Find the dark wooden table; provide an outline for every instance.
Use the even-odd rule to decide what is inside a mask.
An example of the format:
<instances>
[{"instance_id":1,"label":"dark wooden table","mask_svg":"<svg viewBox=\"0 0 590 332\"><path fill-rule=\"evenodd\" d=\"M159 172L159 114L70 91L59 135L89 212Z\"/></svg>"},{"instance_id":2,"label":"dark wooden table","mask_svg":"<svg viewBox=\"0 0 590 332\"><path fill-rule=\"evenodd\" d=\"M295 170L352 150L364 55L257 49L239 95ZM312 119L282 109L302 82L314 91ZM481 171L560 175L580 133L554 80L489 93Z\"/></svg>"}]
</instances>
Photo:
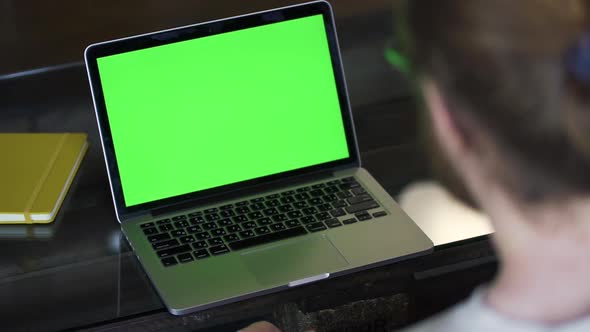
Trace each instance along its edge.
<instances>
[{"instance_id":1,"label":"dark wooden table","mask_svg":"<svg viewBox=\"0 0 590 332\"><path fill-rule=\"evenodd\" d=\"M0 132L85 132L89 134L90 147L56 221L48 226L0 226L0 331L53 331L57 330L126 331L135 329L145 331L232 331L254 320L267 319L274 321L286 331L301 331L306 327L314 327L321 331L381 331L395 329L432 314L465 297L477 285L490 279L497 268L488 238L472 239L438 248L430 255L290 290L181 317L175 317L167 313L121 234L114 214L88 86L83 65L75 62L60 69L26 76L12 75L0 80ZM417 135L416 127L418 110L404 78L388 66L382 54L391 35L392 17L390 11L377 11L337 17L344 62L364 165L394 197L409 183L430 177L427 157Z\"/></svg>"}]
</instances>

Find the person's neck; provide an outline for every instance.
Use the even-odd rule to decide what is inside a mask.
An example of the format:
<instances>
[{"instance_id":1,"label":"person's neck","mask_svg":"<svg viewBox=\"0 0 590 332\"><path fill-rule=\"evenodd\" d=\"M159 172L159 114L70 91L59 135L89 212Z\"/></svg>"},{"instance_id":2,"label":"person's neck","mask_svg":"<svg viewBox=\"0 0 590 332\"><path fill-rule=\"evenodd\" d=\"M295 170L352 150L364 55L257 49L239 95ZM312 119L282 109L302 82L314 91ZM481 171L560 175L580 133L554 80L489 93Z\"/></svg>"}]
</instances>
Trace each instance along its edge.
<instances>
[{"instance_id":1,"label":"person's neck","mask_svg":"<svg viewBox=\"0 0 590 332\"><path fill-rule=\"evenodd\" d=\"M560 324L590 315L590 247L590 203L588 199L552 205L545 204L523 210L518 208L509 200L491 202L498 205L493 207L491 211L501 212L490 215L496 228L495 239L501 263L499 274L491 286L487 298L488 304L499 312L513 318L550 324Z\"/></svg>"}]
</instances>

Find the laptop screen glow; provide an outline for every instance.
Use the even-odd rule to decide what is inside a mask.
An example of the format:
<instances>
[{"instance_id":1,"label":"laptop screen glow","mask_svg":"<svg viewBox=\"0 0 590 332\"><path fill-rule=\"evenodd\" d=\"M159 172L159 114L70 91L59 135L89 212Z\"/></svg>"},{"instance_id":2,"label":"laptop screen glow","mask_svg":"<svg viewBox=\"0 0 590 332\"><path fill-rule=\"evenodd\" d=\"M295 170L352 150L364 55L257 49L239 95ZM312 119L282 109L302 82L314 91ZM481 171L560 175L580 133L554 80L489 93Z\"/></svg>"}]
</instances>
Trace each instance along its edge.
<instances>
[{"instance_id":1,"label":"laptop screen glow","mask_svg":"<svg viewBox=\"0 0 590 332\"><path fill-rule=\"evenodd\" d=\"M323 19L321 15L307 17L98 58L98 66L126 207L337 160L348 158L349 154Z\"/></svg>"}]
</instances>

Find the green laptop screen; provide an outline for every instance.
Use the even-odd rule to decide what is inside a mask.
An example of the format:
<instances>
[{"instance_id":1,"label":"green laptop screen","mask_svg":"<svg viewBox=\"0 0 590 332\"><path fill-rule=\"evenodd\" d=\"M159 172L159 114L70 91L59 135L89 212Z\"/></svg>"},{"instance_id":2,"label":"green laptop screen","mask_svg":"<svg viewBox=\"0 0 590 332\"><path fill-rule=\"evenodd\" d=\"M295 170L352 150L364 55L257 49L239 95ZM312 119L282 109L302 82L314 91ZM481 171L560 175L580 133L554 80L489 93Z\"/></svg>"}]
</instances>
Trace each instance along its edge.
<instances>
[{"instance_id":1,"label":"green laptop screen","mask_svg":"<svg viewBox=\"0 0 590 332\"><path fill-rule=\"evenodd\" d=\"M337 160L348 158L349 154L327 39L322 15L307 17L98 58L97 61L126 207Z\"/></svg>"}]
</instances>

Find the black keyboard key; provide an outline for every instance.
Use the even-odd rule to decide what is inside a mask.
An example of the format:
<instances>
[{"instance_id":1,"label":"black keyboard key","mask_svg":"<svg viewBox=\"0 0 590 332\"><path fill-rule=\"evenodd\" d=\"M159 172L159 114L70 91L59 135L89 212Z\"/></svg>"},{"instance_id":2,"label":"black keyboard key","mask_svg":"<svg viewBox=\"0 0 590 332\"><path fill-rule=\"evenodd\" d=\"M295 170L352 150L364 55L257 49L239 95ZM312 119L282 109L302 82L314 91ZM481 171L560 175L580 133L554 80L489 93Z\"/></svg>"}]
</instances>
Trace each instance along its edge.
<instances>
[{"instance_id":1,"label":"black keyboard key","mask_svg":"<svg viewBox=\"0 0 590 332\"><path fill-rule=\"evenodd\" d=\"M364 221L372 219L372 216L367 212L365 211L354 214L359 221Z\"/></svg>"},{"instance_id":2,"label":"black keyboard key","mask_svg":"<svg viewBox=\"0 0 590 332\"><path fill-rule=\"evenodd\" d=\"M315 197L317 198L313 198L307 201L309 205L314 206L320 205L324 203L324 201L320 198L319 198Z\"/></svg>"},{"instance_id":3,"label":"black keyboard key","mask_svg":"<svg viewBox=\"0 0 590 332\"><path fill-rule=\"evenodd\" d=\"M345 191L338 192L336 195L338 198L343 199L348 198L354 196L347 190L343 190Z\"/></svg>"},{"instance_id":4,"label":"black keyboard key","mask_svg":"<svg viewBox=\"0 0 590 332\"><path fill-rule=\"evenodd\" d=\"M288 204L284 205L282 205L278 207L279 212L284 213L290 212L295 210L292 205Z\"/></svg>"},{"instance_id":5,"label":"black keyboard key","mask_svg":"<svg viewBox=\"0 0 590 332\"><path fill-rule=\"evenodd\" d=\"M305 208L301 210L305 215L313 215L317 213L318 212L317 208L313 207L308 207L310 208Z\"/></svg>"},{"instance_id":6,"label":"black keyboard key","mask_svg":"<svg viewBox=\"0 0 590 332\"><path fill-rule=\"evenodd\" d=\"M182 228L187 227L189 226L189 222L186 220L180 220L182 221L178 221L174 223L174 226L177 228Z\"/></svg>"},{"instance_id":7,"label":"black keyboard key","mask_svg":"<svg viewBox=\"0 0 590 332\"><path fill-rule=\"evenodd\" d=\"M224 240L227 242L229 242L236 241L240 239L236 234L231 234L224 236Z\"/></svg>"},{"instance_id":8,"label":"black keyboard key","mask_svg":"<svg viewBox=\"0 0 590 332\"><path fill-rule=\"evenodd\" d=\"M174 230L169 233L174 237L179 237L187 235L186 231L184 229L180 229L178 230Z\"/></svg>"},{"instance_id":9,"label":"black keyboard key","mask_svg":"<svg viewBox=\"0 0 590 332\"><path fill-rule=\"evenodd\" d=\"M227 246L223 244L221 245L220 245L209 248L211 254L215 255L219 255L227 253L230 251L227 247Z\"/></svg>"},{"instance_id":10,"label":"black keyboard key","mask_svg":"<svg viewBox=\"0 0 590 332\"><path fill-rule=\"evenodd\" d=\"M208 244L204 241L199 241L194 243L193 242L192 247L196 250L204 248L207 248L208 246Z\"/></svg>"},{"instance_id":11,"label":"black keyboard key","mask_svg":"<svg viewBox=\"0 0 590 332\"><path fill-rule=\"evenodd\" d=\"M307 216L300 219L304 224L307 224L315 222L316 220L315 216Z\"/></svg>"},{"instance_id":12,"label":"black keyboard key","mask_svg":"<svg viewBox=\"0 0 590 332\"><path fill-rule=\"evenodd\" d=\"M250 205L251 210L257 211L262 210L266 208L264 204L262 203L255 203Z\"/></svg>"},{"instance_id":13,"label":"black keyboard key","mask_svg":"<svg viewBox=\"0 0 590 332\"><path fill-rule=\"evenodd\" d=\"M232 220L237 223L240 223L245 222L249 220L247 216L245 215L238 215L240 216L233 217Z\"/></svg>"},{"instance_id":14,"label":"black keyboard key","mask_svg":"<svg viewBox=\"0 0 590 332\"><path fill-rule=\"evenodd\" d=\"M293 220L289 220L284 224L289 228L291 228L296 227L301 225L301 223L300 221L296 219L291 219Z\"/></svg>"},{"instance_id":15,"label":"black keyboard key","mask_svg":"<svg viewBox=\"0 0 590 332\"><path fill-rule=\"evenodd\" d=\"M240 240L235 242L229 243L229 247L233 250L238 250L248 248L254 246L272 242L280 240L297 236L303 235L307 233L304 228L300 226L283 231L271 233L257 237Z\"/></svg>"},{"instance_id":16,"label":"black keyboard key","mask_svg":"<svg viewBox=\"0 0 590 332\"><path fill-rule=\"evenodd\" d=\"M243 223L242 226L244 229L249 229L257 227L256 223L252 221L250 221Z\"/></svg>"},{"instance_id":17,"label":"black keyboard key","mask_svg":"<svg viewBox=\"0 0 590 332\"><path fill-rule=\"evenodd\" d=\"M325 194L326 193L329 194L335 194L341 191L340 190L337 186L330 186L324 189Z\"/></svg>"},{"instance_id":18,"label":"black keyboard key","mask_svg":"<svg viewBox=\"0 0 590 332\"><path fill-rule=\"evenodd\" d=\"M199 225L200 224L205 223L205 220L203 216L194 216L196 217L191 217L189 220L191 224L195 225Z\"/></svg>"},{"instance_id":19,"label":"black keyboard key","mask_svg":"<svg viewBox=\"0 0 590 332\"><path fill-rule=\"evenodd\" d=\"M233 204L225 204L227 205L223 205L218 208L223 211L226 210L230 210L234 208Z\"/></svg>"},{"instance_id":20,"label":"black keyboard key","mask_svg":"<svg viewBox=\"0 0 590 332\"><path fill-rule=\"evenodd\" d=\"M216 213L212 213L214 214L209 214L205 215L205 220L210 221L216 221L221 219L221 217Z\"/></svg>"},{"instance_id":21,"label":"black keyboard key","mask_svg":"<svg viewBox=\"0 0 590 332\"><path fill-rule=\"evenodd\" d=\"M251 210L246 206L242 207L239 207L235 209L235 210L238 215L243 214L245 214L251 212Z\"/></svg>"},{"instance_id":22,"label":"black keyboard key","mask_svg":"<svg viewBox=\"0 0 590 332\"><path fill-rule=\"evenodd\" d=\"M210 223L206 223L202 225L203 229L206 230L210 230L218 228L217 224L213 222L208 222Z\"/></svg>"},{"instance_id":23,"label":"black keyboard key","mask_svg":"<svg viewBox=\"0 0 590 332\"><path fill-rule=\"evenodd\" d=\"M246 238L250 238L255 236L254 232L251 230L246 230L239 233L239 234L243 239Z\"/></svg>"},{"instance_id":24,"label":"black keyboard key","mask_svg":"<svg viewBox=\"0 0 590 332\"><path fill-rule=\"evenodd\" d=\"M292 196L285 196L280 199L280 202L284 204L288 204L292 203L296 201L294 197Z\"/></svg>"},{"instance_id":25,"label":"black keyboard key","mask_svg":"<svg viewBox=\"0 0 590 332\"><path fill-rule=\"evenodd\" d=\"M325 225L321 222L315 222L317 223L313 223L306 226L307 230L311 232L315 232L327 229Z\"/></svg>"},{"instance_id":26,"label":"black keyboard key","mask_svg":"<svg viewBox=\"0 0 590 332\"><path fill-rule=\"evenodd\" d=\"M223 218L228 218L236 215L236 213L232 210L224 210L220 212L219 211L219 215Z\"/></svg>"},{"instance_id":27,"label":"black keyboard key","mask_svg":"<svg viewBox=\"0 0 590 332\"><path fill-rule=\"evenodd\" d=\"M236 207L241 207L246 206L250 203L246 200L238 202L235 203Z\"/></svg>"},{"instance_id":28,"label":"black keyboard key","mask_svg":"<svg viewBox=\"0 0 590 332\"><path fill-rule=\"evenodd\" d=\"M333 201L332 206L335 208L343 208L349 205L343 200L339 200L334 202Z\"/></svg>"},{"instance_id":29,"label":"black keyboard key","mask_svg":"<svg viewBox=\"0 0 590 332\"><path fill-rule=\"evenodd\" d=\"M187 216L185 215L178 215L180 216L176 216L172 217L173 222L174 221L177 221L187 219Z\"/></svg>"},{"instance_id":30,"label":"black keyboard key","mask_svg":"<svg viewBox=\"0 0 590 332\"><path fill-rule=\"evenodd\" d=\"M230 219L225 218L227 219L223 219L217 222L217 225L220 227L226 227L234 224L233 223Z\"/></svg>"},{"instance_id":31,"label":"black keyboard key","mask_svg":"<svg viewBox=\"0 0 590 332\"><path fill-rule=\"evenodd\" d=\"M157 234L149 236L148 235L148 240L153 243L156 242L157 242L170 239L171 238L169 234L167 233L160 233L162 234Z\"/></svg>"},{"instance_id":32,"label":"black keyboard key","mask_svg":"<svg viewBox=\"0 0 590 332\"><path fill-rule=\"evenodd\" d=\"M276 199L274 199L266 202L266 206L270 208L271 207L276 207L282 204Z\"/></svg>"},{"instance_id":33,"label":"black keyboard key","mask_svg":"<svg viewBox=\"0 0 590 332\"><path fill-rule=\"evenodd\" d=\"M160 232L166 232L174 229L174 227L170 224L164 224L158 227L158 228Z\"/></svg>"},{"instance_id":34,"label":"black keyboard key","mask_svg":"<svg viewBox=\"0 0 590 332\"><path fill-rule=\"evenodd\" d=\"M275 208L268 208L270 209L266 209L263 211L265 216L273 216L279 214L279 211Z\"/></svg>"},{"instance_id":35,"label":"black keyboard key","mask_svg":"<svg viewBox=\"0 0 590 332\"><path fill-rule=\"evenodd\" d=\"M159 233L157 229L154 227L149 227L151 228L147 228L143 229L144 234L147 235L153 235Z\"/></svg>"},{"instance_id":36,"label":"black keyboard key","mask_svg":"<svg viewBox=\"0 0 590 332\"><path fill-rule=\"evenodd\" d=\"M242 230L241 226L239 225L232 225L227 227L227 231L231 233L234 233Z\"/></svg>"},{"instance_id":37,"label":"black keyboard key","mask_svg":"<svg viewBox=\"0 0 590 332\"><path fill-rule=\"evenodd\" d=\"M200 216L204 213L201 211L198 211L190 213L188 215L189 218L199 216Z\"/></svg>"},{"instance_id":38,"label":"black keyboard key","mask_svg":"<svg viewBox=\"0 0 590 332\"><path fill-rule=\"evenodd\" d=\"M275 222L281 222L285 221L289 219L285 214L280 214L272 217L272 220Z\"/></svg>"},{"instance_id":39,"label":"black keyboard key","mask_svg":"<svg viewBox=\"0 0 590 332\"><path fill-rule=\"evenodd\" d=\"M161 260L161 261L164 266L167 267L175 265L178 263L175 257L168 257Z\"/></svg>"},{"instance_id":40,"label":"black keyboard key","mask_svg":"<svg viewBox=\"0 0 590 332\"><path fill-rule=\"evenodd\" d=\"M333 194L330 194L325 196L324 195L323 200L328 203L334 202L338 200L338 198L337 196Z\"/></svg>"},{"instance_id":41,"label":"black keyboard key","mask_svg":"<svg viewBox=\"0 0 590 332\"><path fill-rule=\"evenodd\" d=\"M299 201L294 203L293 204L294 208L298 209L302 209L310 206L309 205L306 201Z\"/></svg>"},{"instance_id":42,"label":"black keyboard key","mask_svg":"<svg viewBox=\"0 0 590 332\"><path fill-rule=\"evenodd\" d=\"M355 223L357 222L356 218L352 217L354 218L349 218L342 221L342 223L346 225L350 224Z\"/></svg>"},{"instance_id":43,"label":"black keyboard key","mask_svg":"<svg viewBox=\"0 0 590 332\"><path fill-rule=\"evenodd\" d=\"M380 211L373 213L373 217L376 218L382 217L387 215L388 214L384 211Z\"/></svg>"},{"instance_id":44,"label":"black keyboard key","mask_svg":"<svg viewBox=\"0 0 590 332\"><path fill-rule=\"evenodd\" d=\"M357 187L359 188L354 188L350 191L355 195L362 195L366 193L366 191L361 187Z\"/></svg>"},{"instance_id":45,"label":"black keyboard key","mask_svg":"<svg viewBox=\"0 0 590 332\"><path fill-rule=\"evenodd\" d=\"M268 200L272 200L277 199L281 196L279 194L275 193L276 194L272 194L265 197L267 201Z\"/></svg>"},{"instance_id":46,"label":"black keyboard key","mask_svg":"<svg viewBox=\"0 0 590 332\"><path fill-rule=\"evenodd\" d=\"M207 214L212 214L218 212L218 209L216 208L211 208L204 210L204 213Z\"/></svg>"},{"instance_id":47,"label":"black keyboard key","mask_svg":"<svg viewBox=\"0 0 590 332\"><path fill-rule=\"evenodd\" d=\"M212 246L219 245L224 243L222 239L220 238L212 238L207 241L211 247Z\"/></svg>"},{"instance_id":48,"label":"black keyboard key","mask_svg":"<svg viewBox=\"0 0 590 332\"><path fill-rule=\"evenodd\" d=\"M197 233L202 231L202 228L199 226L191 226L186 229L186 231L190 234L192 234Z\"/></svg>"},{"instance_id":49,"label":"black keyboard key","mask_svg":"<svg viewBox=\"0 0 590 332\"><path fill-rule=\"evenodd\" d=\"M257 220L257 224L260 226L264 226L272 224L273 222L270 218L266 217L264 218L260 218L262 219Z\"/></svg>"},{"instance_id":50,"label":"black keyboard key","mask_svg":"<svg viewBox=\"0 0 590 332\"><path fill-rule=\"evenodd\" d=\"M294 195L295 193L295 191L293 190L289 190L284 192L283 193L282 191L281 196L287 196Z\"/></svg>"},{"instance_id":51,"label":"black keyboard key","mask_svg":"<svg viewBox=\"0 0 590 332\"><path fill-rule=\"evenodd\" d=\"M167 224L171 223L171 219L167 218L165 219L163 219L156 222L156 224L160 225Z\"/></svg>"},{"instance_id":52,"label":"black keyboard key","mask_svg":"<svg viewBox=\"0 0 590 332\"><path fill-rule=\"evenodd\" d=\"M318 189L316 190L314 190L310 192L310 195L313 197L319 197L324 196L324 192L322 190Z\"/></svg>"},{"instance_id":53,"label":"black keyboard key","mask_svg":"<svg viewBox=\"0 0 590 332\"><path fill-rule=\"evenodd\" d=\"M293 219L299 218L303 216L302 212L300 211L292 211L287 213L288 218Z\"/></svg>"},{"instance_id":54,"label":"black keyboard key","mask_svg":"<svg viewBox=\"0 0 590 332\"><path fill-rule=\"evenodd\" d=\"M337 227L342 226L342 225L338 219L334 218L333 218L325 221L325 223L328 227L333 228Z\"/></svg>"},{"instance_id":55,"label":"black keyboard key","mask_svg":"<svg viewBox=\"0 0 590 332\"><path fill-rule=\"evenodd\" d=\"M191 253L185 253L177 256L177 257L181 264L182 263L186 263L190 262L194 260L193 255L192 257Z\"/></svg>"},{"instance_id":56,"label":"black keyboard key","mask_svg":"<svg viewBox=\"0 0 590 332\"><path fill-rule=\"evenodd\" d=\"M152 246L155 250L159 250L166 249L179 245L179 244L178 240L174 239L170 239L172 240L169 240L153 243Z\"/></svg>"},{"instance_id":57,"label":"black keyboard key","mask_svg":"<svg viewBox=\"0 0 590 332\"><path fill-rule=\"evenodd\" d=\"M210 232L212 236L222 236L227 234L225 230L221 228L217 229L215 229Z\"/></svg>"},{"instance_id":58,"label":"black keyboard key","mask_svg":"<svg viewBox=\"0 0 590 332\"><path fill-rule=\"evenodd\" d=\"M329 213L334 217L340 217L346 215L346 212L342 209L336 209L334 210L333 210Z\"/></svg>"},{"instance_id":59,"label":"black keyboard key","mask_svg":"<svg viewBox=\"0 0 590 332\"><path fill-rule=\"evenodd\" d=\"M325 186L327 185L323 183L319 183L319 184L312 185L312 189L319 189L327 187Z\"/></svg>"},{"instance_id":60,"label":"black keyboard key","mask_svg":"<svg viewBox=\"0 0 590 332\"><path fill-rule=\"evenodd\" d=\"M331 218L330 214L326 212L323 212L318 214L317 213L316 218L321 221L326 220Z\"/></svg>"},{"instance_id":61,"label":"black keyboard key","mask_svg":"<svg viewBox=\"0 0 590 332\"><path fill-rule=\"evenodd\" d=\"M199 240L203 240L210 239L211 237L211 235L207 232L201 232L203 233L199 233L195 234L195 237Z\"/></svg>"},{"instance_id":62,"label":"black keyboard key","mask_svg":"<svg viewBox=\"0 0 590 332\"><path fill-rule=\"evenodd\" d=\"M348 213L352 214L361 211L365 211L371 209L380 207L379 206L379 205L376 201L372 200L371 201L367 201L353 205L351 205L345 209Z\"/></svg>"},{"instance_id":63,"label":"black keyboard key","mask_svg":"<svg viewBox=\"0 0 590 332\"><path fill-rule=\"evenodd\" d=\"M201 249L193 252L194 257L197 259L202 259L206 258L210 256L207 250L205 249Z\"/></svg>"},{"instance_id":64,"label":"black keyboard key","mask_svg":"<svg viewBox=\"0 0 590 332\"><path fill-rule=\"evenodd\" d=\"M359 196L354 196L347 199L346 200L349 204L354 205L352 204L357 204L362 202L369 201L373 200L371 196L369 195L361 195Z\"/></svg>"},{"instance_id":65,"label":"black keyboard key","mask_svg":"<svg viewBox=\"0 0 590 332\"><path fill-rule=\"evenodd\" d=\"M180 242L184 244L187 243L191 243L196 241L194 237L192 235L188 235L179 238Z\"/></svg>"},{"instance_id":66,"label":"black keyboard key","mask_svg":"<svg viewBox=\"0 0 590 332\"><path fill-rule=\"evenodd\" d=\"M344 191L345 190L349 190L357 188L360 188L360 184L357 183L359 182L353 182L349 183L344 183L339 186L340 189Z\"/></svg>"},{"instance_id":67,"label":"black keyboard key","mask_svg":"<svg viewBox=\"0 0 590 332\"><path fill-rule=\"evenodd\" d=\"M259 227L255 229L256 234L258 235L262 235L267 234L271 232L269 228L266 226L262 226L264 227Z\"/></svg>"},{"instance_id":68,"label":"black keyboard key","mask_svg":"<svg viewBox=\"0 0 590 332\"><path fill-rule=\"evenodd\" d=\"M340 182L348 183L352 182L356 182L356 179L354 177L350 176L351 177L348 177L340 179L342 181Z\"/></svg>"},{"instance_id":69,"label":"black keyboard key","mask_svg":"<svg viewBox=\"0 0 590 332\"><path fill-rule=\"evenodd\" d=\"M258 198L251 199L250 202L253 203L259 203L264 201L265 199L262 197L256 197Z\"/></svg>"},{"instance_id":70,"label":"black keyboard key","mask_svg":"<svg viewBox=\"0 0 590 332\"><path fill-rule=\"evenodd\" d=\"M152 222L148 222L148 223L141 224L140 227L143 228L148 228L153 227L156 225Z\"/></svg>"},{"instance_id":71,"label":"black keyboard key","mask_svg":"<svg viewBox=\"0 0 590 332\"><path fill-rule=\"evenodd\" d=\"M157 255L161 258L172 256L186 252L191 250L190 246L185 244L185 245L170 248L162 250L157 251Z\"/></svg>"},{"instance_id":72,"label":"black keyboard key","mask_svg":"<svg viewBox=\"0 0 590 332\"><path fill-rule=\"evenodd\" d=\"M333 209L331 205L326 203L327 204L324 204L317 206L318 210L322 212L326 212L331 210Z\"/></svg>"},{"instance_id":73,"label":"black keyboard key","mask_svg":"<svg viewBox=\"0 0 590 332\"><path fill-rule=\"evenodd\" d=\"M264 217L264 215L259 211L254 211L256 212L249 213L248 216L251 220L254 220L259 219Z\"/></svg>"},{"instance_id":74,"label":"black keyboard key","mask_svg":"<svg viewBox=\"0 0 590 332\"><path fill-rule=\"evenodd\" d=\"M310 199L310 198L309 194L305 193L300 193L295 195L294 194L294 198L298 201L304 201Z\"/></svg>"},{"instance_id":75,"label":"black keyboard key","mask_svg":"<svg viewBox=\"0 0 590 332\"><path fill-rule=\"evenodd\" d=\"M280 223L277 223L270 226L270 227L272 231L278 231L285 230L286 228L284 224Z\"/></svg>"}]
</instances>

